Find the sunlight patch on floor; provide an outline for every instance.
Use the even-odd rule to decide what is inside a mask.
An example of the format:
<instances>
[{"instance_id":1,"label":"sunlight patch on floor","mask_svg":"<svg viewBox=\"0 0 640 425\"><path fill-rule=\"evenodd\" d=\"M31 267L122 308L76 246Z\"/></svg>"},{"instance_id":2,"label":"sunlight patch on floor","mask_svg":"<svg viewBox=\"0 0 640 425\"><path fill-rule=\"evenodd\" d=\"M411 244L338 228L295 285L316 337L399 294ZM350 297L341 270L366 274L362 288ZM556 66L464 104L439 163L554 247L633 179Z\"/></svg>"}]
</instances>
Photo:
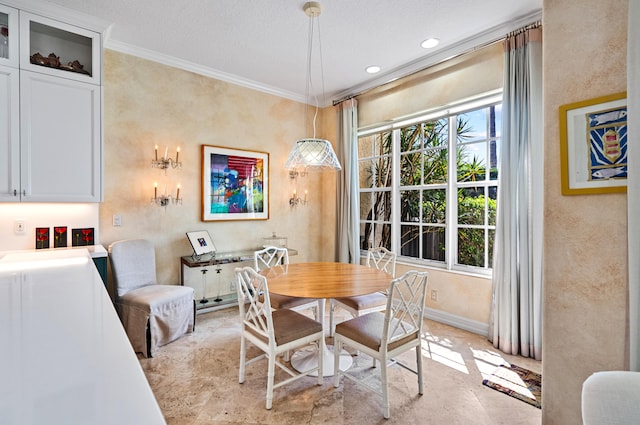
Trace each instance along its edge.
<instances>
[{"instance_id":1,"label":"sunlight patch on floor","mask_svg":"<svg viewBox=\"0 0 640 425\"><path fill-rule=\"evenodd\" d=\"M436 341L430 334L423 338L422 351L424 356L462 373L469 374L469 372L465 364L463 357L460 353L448 348L445 344L451 347L451 344L442 343L445 341Z\"/></svg>"}]
</instances>

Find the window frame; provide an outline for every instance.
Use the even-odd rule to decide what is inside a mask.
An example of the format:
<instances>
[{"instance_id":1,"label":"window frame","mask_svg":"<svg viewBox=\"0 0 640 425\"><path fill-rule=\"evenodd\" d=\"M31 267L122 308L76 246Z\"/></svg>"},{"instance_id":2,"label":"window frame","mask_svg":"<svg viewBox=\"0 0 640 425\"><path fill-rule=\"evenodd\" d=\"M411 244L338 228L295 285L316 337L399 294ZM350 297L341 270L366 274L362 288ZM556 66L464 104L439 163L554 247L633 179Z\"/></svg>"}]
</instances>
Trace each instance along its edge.
<instances>
[{"instance_id":1,"label":"window frame","mask_svg":"<svg viewBox=\"0 0 640 425\"><path fill-rule=\"evenodd\" d=\"M398 259L402 262L485 276L493 274L490 262L493 253L488 252L490 244L489 237L492 231L495 238L495 223L490 226L488 205L490 188L494 186L497 194L500 178L492 180L488 158L485 167L485 177L482 181L466 182L457 182L457 150L459 146L457 138L457 119L459 115L481 109L487 109L492 106L502 105L502 90L496 90L442 107L386 122L382 125L373 125L357 129L358 144L362 137L381 135L385 132L391 132L391 165L392 169L391 194L391 250L398 253ZM401 186L400 165L400 133L403 128L439 119L448 119L448 142L446 148L448 152L447 181L441 184L425 184L423 175L419 187L411 186L411 190L420 190L420 197L425 188L433 189L444 188L446 192L446 205L445 222L443 226L435 226L445 228L445 261L439 261L400 255L401 249L401 203L399 199L402 190L407 190L407 186ZM482 187L485 192L484 224L458 224L458 190L466 187ZM458 264L458 236L460 228L484 229L484 267ZM484 142L488 152L494 139L502 147L502 134L496 132L496 137L492 138L487 130ZM383 189L368 187L362 188L359 183L358 194L375 192ZM377 156L360 157L360 149L358 149L358 161L369 160ZM420 222L418 226L421 233L423 228L434 224ZM365 221L359 212L361 230ZM361 246L361 255L366 255L366 250ZM422 253L422 239L420 242L420 253ZM372 220L372 224L377 224L376 220Z\"/></svg>"}]
</instances>

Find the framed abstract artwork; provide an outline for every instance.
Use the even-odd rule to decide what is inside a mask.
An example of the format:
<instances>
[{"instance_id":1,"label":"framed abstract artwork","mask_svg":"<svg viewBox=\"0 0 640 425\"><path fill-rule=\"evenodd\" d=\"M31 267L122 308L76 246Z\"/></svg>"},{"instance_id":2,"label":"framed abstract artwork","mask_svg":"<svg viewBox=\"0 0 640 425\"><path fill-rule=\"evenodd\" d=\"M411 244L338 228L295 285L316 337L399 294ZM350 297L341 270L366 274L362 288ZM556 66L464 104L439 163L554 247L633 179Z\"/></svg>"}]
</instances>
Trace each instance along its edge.
<instances>
[{"instance_id":1,"label":"framed abstract artwork","mask_svg":"<svg viewBox=\"0 0 640 425\"><path fill-rule=\"evenodd\" d=\"M559 112L562 191L563 195L598 194L605 193L626 192L627 179L627 109L626 92L611 95L560 106Z\"/></svg>"},{"instance_id":2,"label":"framed abstract artwork","mask_svg":"<svg viewBox=\"0 0 640 425\"><path fill-rule=\"evenodd\" d=\"M267 220L269 216L269 154L265 152L260 152L205 145L202 145L202 221L262 220Z\"/></svg>"}]
</instances>

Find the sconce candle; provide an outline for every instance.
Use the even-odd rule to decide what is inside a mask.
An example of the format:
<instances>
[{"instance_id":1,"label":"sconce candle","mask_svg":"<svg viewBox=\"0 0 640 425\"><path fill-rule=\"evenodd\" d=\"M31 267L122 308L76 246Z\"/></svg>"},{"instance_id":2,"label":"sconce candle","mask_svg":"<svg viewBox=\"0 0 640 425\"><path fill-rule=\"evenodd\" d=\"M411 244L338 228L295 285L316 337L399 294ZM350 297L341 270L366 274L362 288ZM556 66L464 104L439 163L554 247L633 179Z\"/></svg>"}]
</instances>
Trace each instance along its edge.
<instances>
[{"instance_id":1,"label":"sconce candle","mask_svg":"<svg viewBox=\"0 0 640 425\"><path fill-rule=\"evenodd\" d=\"M304 195L304 201L306 204L307 200L307 196L308 192L305 188Z\"/></svg>"},{"instance_id":2,"label":"sconce candle","mask_svg":"<svg viewBox=\"0 0 640 425\"><path fill-rule=\"evenodd\" d=\"M180 198L180 191L181 185L179 184L178 183L177 188L176 200L179 200Z\"/></svg>"},{"instance_id":3,"label":"sconce candle","mask_svg":"<svg viewBox=\"0 0 640 425\"><path fill-rule=\"evenodd\" d=\"M168 168L181 168L181 163L179 160L180 147L178 146L175 160L169 157L168 156L168 145L165 146L165 150L163 158L158 159L158 146L156 143L155 148L155 153L154 158L151 162L151 166L155 168L159 168L165 170L165 175Z\"/></svg>"},{"instance_id":4,"label":"sconce candle","mask_svg":"<svg viewBox=\"0 0 640 425\"><path fill-rule=\"evenodd\" d=\"M157 189L158 183L156 182L154 182L154 199L157 199Z\"/></svg>"}]
</instances>

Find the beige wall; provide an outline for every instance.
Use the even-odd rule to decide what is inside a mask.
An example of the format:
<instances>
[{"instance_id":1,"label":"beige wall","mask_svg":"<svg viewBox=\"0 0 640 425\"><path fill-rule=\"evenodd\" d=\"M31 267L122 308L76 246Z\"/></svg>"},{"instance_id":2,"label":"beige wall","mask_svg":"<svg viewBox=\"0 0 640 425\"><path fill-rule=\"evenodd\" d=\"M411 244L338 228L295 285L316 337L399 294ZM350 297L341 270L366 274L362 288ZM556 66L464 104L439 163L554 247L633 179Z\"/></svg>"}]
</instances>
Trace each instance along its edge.
<instances>
[{"instance_id":1,"label":"beige wall","mask_svg":"<svg viewBox=\"0 0 640 425\"><path fill-rule=\"evenodd\" d=\"M561 196L560 175L558 109L561 105L619 92L626 90L626 58L627 0L602 1L592 0L544 0L543 18L544 28L543 56L544 62L545 182L545 214L543 324L543 424L581 425L580 400L582 382L594 371L625 368L625 346L627 258L626 194Z\"/></svg>"},{"instance_id":2,"label":"beige wall","mask_svg":"<svg viewBox=\"0 0 640 425\"><path fill-rule=\"evenodd\" d=\"M313 174L294 182L282 167L295 140L305 137L303 105L298 103L106 49L104 59L104 200L100 207L101 243L107 246L114 241L127 238L148 238L156 247L159 280L166 283L179 281L179 258L192 252L184 232L208 229L219 251L254 248L261 245L261 238L275 233L289 237L289 246L297 249L300 254L291 261L306 261L326 258L333 259L335 203L327 195L336 176ZM226 222L201 222L201 148L203 144L268 152L270 156L270 220ZM160 156L168 144L170 156L175 157L175 149L179 144L182 169L164 172L150 167L155 143L160 146ZM184 205L162 208L151 204L154 180L159 183L159 191L164 191L165 184L175 194L176 185L180 182ZM288 200L296 185L299 193L309 190L309 205L290 208ZM335 129L335 118L329 107L321 123L330 131ZM111 226L114 213L122 216L122 227ZM328 138L336 140L332 133Z\"/></svg>"},{"instance_id":3,"label":"beige wall","mask_svg":"<svg viewBox=\"0 0 640 425\"><path fill-rule=\"evenodd\" d=\"M439 107L476 95L503 88L503 56L501 43L496 43L432 67L406 78L384 85L358 97L358 123L360 127L364 127Z\"/></svg>"}]
</instances>

